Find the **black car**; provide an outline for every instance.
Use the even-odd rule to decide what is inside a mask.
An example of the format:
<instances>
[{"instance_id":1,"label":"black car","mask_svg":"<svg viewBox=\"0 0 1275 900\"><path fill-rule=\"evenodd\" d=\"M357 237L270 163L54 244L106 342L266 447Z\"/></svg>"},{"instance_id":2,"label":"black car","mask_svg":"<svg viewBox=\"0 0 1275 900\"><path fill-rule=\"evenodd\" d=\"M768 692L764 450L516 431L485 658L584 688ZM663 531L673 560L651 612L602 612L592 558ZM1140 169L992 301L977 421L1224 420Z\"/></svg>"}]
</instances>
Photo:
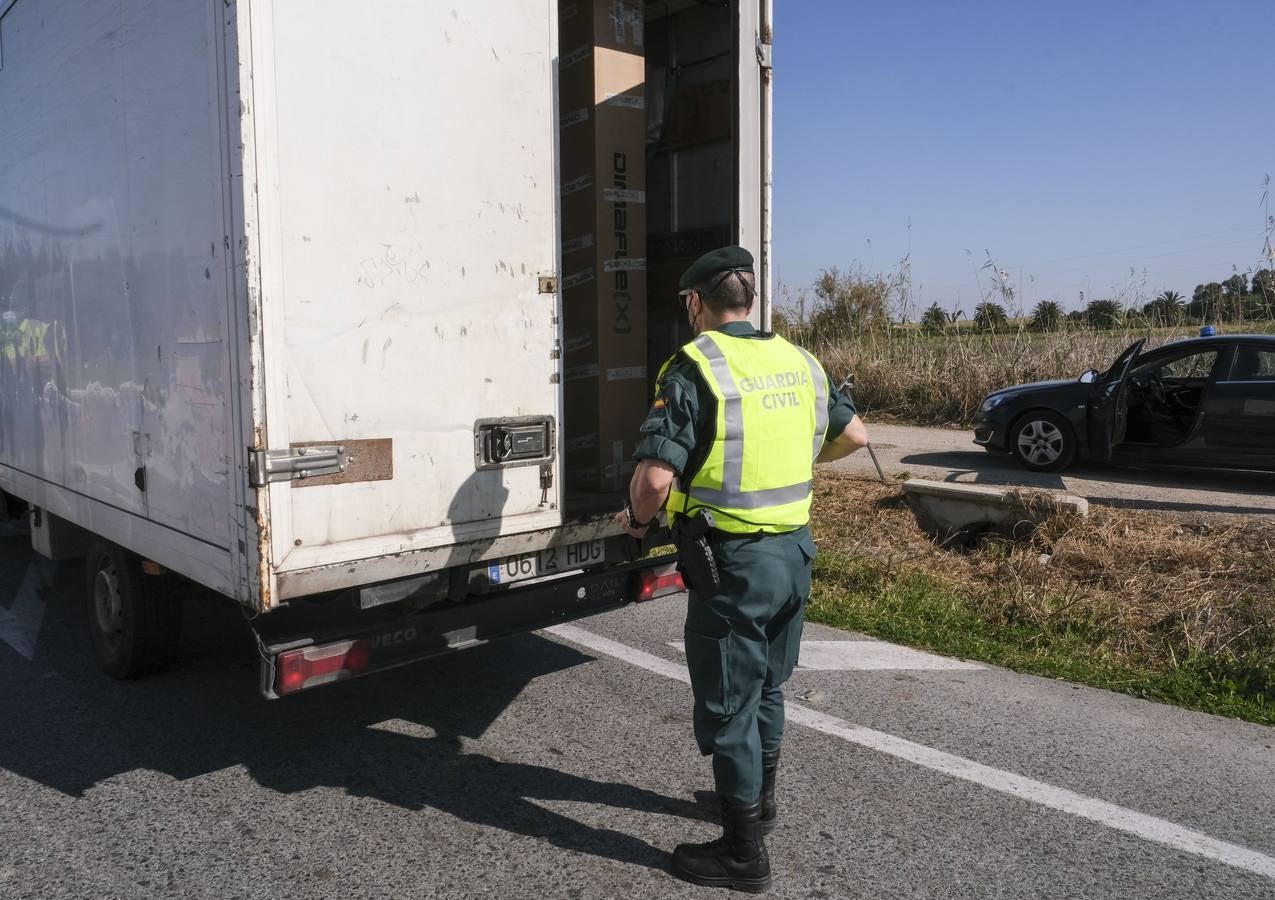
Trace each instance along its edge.
<instances>
[{"instance_id":1,"label":"black car","mask_svg":"<svg viewBox=\"0 0 1275 900\"><path fill-rule=\"evenodd\" d=\"M1175 342L1144 353L1141 339L1125 350L1105 372L1090 371L1074 380L1041 382L1010 387L986 397L975 419L975 442L989 450L1011 453L1027 468L1039 471L1059 471L1078 458L1129 464L1161 464L1275 471L1275 336L1224 335Z\"/></svg>"}]
</instances>

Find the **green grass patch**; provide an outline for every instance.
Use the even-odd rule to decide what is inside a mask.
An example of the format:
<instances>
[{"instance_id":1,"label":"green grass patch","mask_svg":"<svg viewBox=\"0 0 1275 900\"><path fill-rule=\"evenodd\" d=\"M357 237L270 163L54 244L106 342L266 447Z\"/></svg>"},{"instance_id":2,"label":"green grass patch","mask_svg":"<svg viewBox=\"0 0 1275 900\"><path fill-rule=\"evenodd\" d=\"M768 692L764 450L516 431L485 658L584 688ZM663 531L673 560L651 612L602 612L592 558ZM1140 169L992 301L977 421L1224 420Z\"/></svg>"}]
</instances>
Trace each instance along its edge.
<instances>
[{"instance_id":1,"label":"green grass patch","mask_svg":"<svg viewBox=\"0 0 1275 900\"><path fill-rule=\"evenodd\" d=\"M1268 656L1251 660L1197 655L1168 664L1111 651L1113 635L1105 624L1059 596L1046 624L1023 619L989 586L987 596L916 568L887 566L876 558L822 551L815 565L815 581L807 616L809 620L945 655L990 663L1018 671L1085 684L1138 697L1275 726L1275 670Z\"/></svg>"}]
</instances>

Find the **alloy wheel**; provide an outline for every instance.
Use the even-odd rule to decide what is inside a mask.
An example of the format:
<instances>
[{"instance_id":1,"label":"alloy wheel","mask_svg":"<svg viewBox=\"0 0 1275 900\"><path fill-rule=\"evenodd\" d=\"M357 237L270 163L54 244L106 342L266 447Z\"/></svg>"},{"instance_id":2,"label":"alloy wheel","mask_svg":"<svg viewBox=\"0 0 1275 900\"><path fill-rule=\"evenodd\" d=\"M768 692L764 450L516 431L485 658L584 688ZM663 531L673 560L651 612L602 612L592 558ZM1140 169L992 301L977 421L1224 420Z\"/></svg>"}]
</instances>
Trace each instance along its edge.
<instances>
[{"instance_id":1,"label":"alloy wheel","mask_svg":"<svg viewBox=\"0 0 1275 900\"><path fill-rule=\"evenodd\" d=\"M1056 462L1062 454L1065 440L1063 434L1057 426L1047 420L1034 420L1025 424L1019 431L1017 442L1018 450L1023 459L1036 466L1047 466Z\"/></svg>"}]
</instances>

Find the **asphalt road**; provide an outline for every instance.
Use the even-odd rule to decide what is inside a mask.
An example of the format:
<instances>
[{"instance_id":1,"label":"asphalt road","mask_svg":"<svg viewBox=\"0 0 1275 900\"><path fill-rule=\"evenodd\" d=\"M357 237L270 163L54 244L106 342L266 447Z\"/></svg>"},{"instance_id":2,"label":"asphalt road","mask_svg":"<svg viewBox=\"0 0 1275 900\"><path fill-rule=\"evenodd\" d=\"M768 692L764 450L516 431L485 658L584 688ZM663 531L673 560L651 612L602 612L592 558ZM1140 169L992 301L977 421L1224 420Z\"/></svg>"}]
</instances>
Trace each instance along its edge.
<instances>
[{"instance_id":1,"label":"asphalt road","mask_svg":"<svg viewBox=\"0 0 1275 900\"><path fill-rule=\"evenodd\" d=\"M976 484L1022 486L1064 491L1103 505L1139 508L1200 517L1219 516L1275 516L1275 474L1169 469L1134 469L1082 462L1061 473L1037 473L1024 469L1009 455L987 452L973 443L970 430L869 424L869 434L887 479L906 472L913 476ZM832 465L836 468L873 477L877 476L868 452L862 451Z\"/></svg>"},{"instance_id":2,"label":"asphalt road","mask_svg":"<svg viewBox=\"0 0 1275 900\"><path fill-rule=\"evenodd\" d=\"M210 602L189 607L180 666L141 682L114 683L95 671L77 598L78 574L33 564L22 536L0 541L0 897L359 897L642 898L726 896L675 881L666 871L667 854L679 840L713 836L709 766L694 750L680 651L681 599L664 600L271 703L257 698L253 645L237 610ZM987 667L965 666L822 627L809 627L806 662L790 684L790 725L780 777L781 825L769 842L776 878L774 897L1275 897L1275 730Z\"/></svg>"}]
</instances>

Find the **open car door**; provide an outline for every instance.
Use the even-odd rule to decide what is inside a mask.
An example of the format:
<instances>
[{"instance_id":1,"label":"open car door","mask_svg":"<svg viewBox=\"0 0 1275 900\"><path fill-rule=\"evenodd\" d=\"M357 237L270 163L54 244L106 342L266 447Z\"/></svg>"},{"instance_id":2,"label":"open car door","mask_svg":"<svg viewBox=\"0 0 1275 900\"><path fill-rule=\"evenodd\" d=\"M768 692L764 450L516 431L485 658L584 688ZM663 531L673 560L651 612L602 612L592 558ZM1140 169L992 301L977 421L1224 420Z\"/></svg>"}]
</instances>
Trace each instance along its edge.
<instances>
[{"instance_id":1,"label":"open car door","mask_svg":"<svg viewBox=\"0 0 1275 900\"><path fill-rule=\"evenodd\" d=\"M1141 338L1124 351L1096 384L1089 404L1088 417L1088 431L1089 451L1092 458L1106 462L1111 460L1113 447L1123 441L1128 411L1128 377L1133 365L1146 341Z\"/></svg>"}]
</instances>

